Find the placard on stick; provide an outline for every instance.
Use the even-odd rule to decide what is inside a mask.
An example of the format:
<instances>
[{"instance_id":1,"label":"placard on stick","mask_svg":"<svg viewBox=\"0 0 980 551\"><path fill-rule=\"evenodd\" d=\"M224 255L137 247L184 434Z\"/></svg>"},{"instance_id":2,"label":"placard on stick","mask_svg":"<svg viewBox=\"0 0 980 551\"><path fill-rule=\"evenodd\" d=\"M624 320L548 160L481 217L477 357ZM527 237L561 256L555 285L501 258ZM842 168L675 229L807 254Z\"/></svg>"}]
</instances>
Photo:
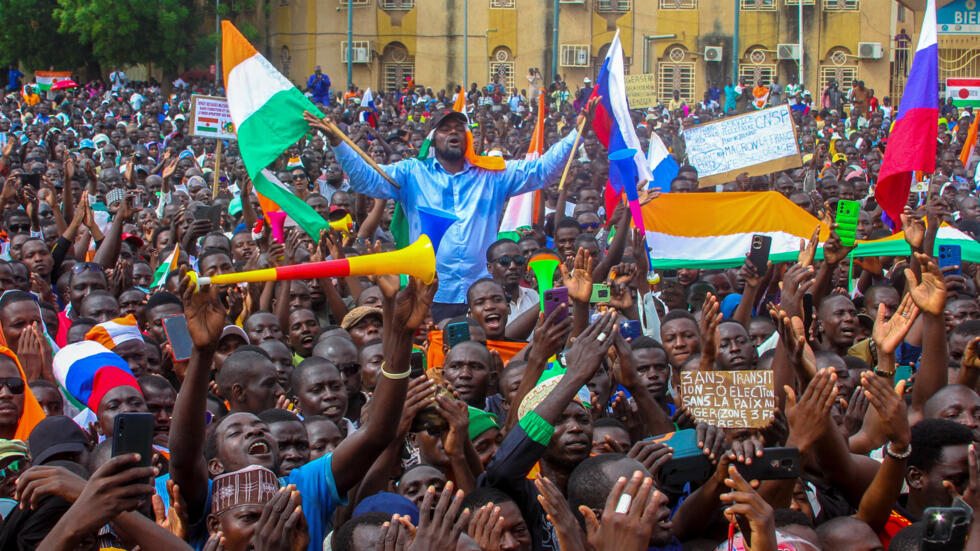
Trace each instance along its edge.
<instances>
[{"instance_id":1,"label":"placard on stick","mask_svg":"<svg viewBox=\"0 0 980 551\"><path fill-rule=\"evenodd\" d=\"M762 428L768 425L773 416L775 405L772 371L764 370L750 370L746 371L681 371L681 385L682 403L697 420L723 428Z\"/></svg>"},{"instance_id":2,"label":"placard on stick","mask_svg":"<svg viewBox=\"0 0 980 551\"><path fill-rule=\"evenodd\" d=\"M689 163L698 170L699 187L708 187L734 181L739 174L745 172L750 176L763 175L802 166L795 125L788 105L782 105L715 121L693 127L684 131L686 150Z\"/></svg>"},{"instance_id":3,"label":"placard on stick","mask_svg":"<svg viewBox=\"0 0 980 551\"><path fill-rule=\"evenodd\" d=\"M191 102L190 135L206 138L236 140L234 124L232 120L226 98L200 95L192 95Z\"/></svg>"},{"instance_id":4,"label":"placard on stick","mask_svg":"<svg viewBox=\"0 0 980 551\"><path fill-rule=\"evenodd\" d=\"M656 106L658 102L656 87L656 75L650 74L625 75L625 84L628 103L631 109L643 109Z\"/></svg>"}]
</instances>

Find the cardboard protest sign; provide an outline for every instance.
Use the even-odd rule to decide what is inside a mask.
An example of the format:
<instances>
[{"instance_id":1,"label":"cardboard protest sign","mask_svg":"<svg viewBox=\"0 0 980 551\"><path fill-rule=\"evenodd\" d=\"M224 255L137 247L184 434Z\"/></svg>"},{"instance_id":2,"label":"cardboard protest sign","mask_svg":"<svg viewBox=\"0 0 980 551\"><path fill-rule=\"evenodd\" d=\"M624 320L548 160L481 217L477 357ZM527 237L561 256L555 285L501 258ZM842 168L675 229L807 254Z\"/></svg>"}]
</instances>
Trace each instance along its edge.
<instances>
[{"instance_id":1,"label":"cardboard protest sign","mask_svg":"<svg viewBox=\"0 0 980 551\"><path fill-rule=\"evenodd\" d=\"M191 101L190 134L204 138L225 139L236 140L235 128L229 110L227 100L221 97L198 95L192 95Z\"/></svg>"},{"instance_id":2,"label":"cardboard protest sign","mask_svg":"<svg viewBox=\"0 0 980 551\"><path fill-rule=\"evenodd\" d=\"M656 106L658 102L656 88L656 76L652 74L640 74L636 75L626 75L625 79L626 93L629 106L633 109L643 109Z\"/></svg>"},{"instance_id":3,"label":"cardboard protest sign","mask_svg":"<svg viewBox=\"0 0 980 551\"><path fill-rule=\"evenodd\" d=\"M766 370L751 370L747 371L681 371L681 385L682 403L697 420L723 428L761 428L767 426L773 416L775 405L772 371Z\"/></svg>"},{"instance_id":4,"label":"cardboard protest sign","mask_svg":"<svg viewBox=\"0 0 980 551\"><path fill-rule=\"evenodd\" d=\"M715 121L693 127L684 131L686 151L689 163L698 170L699 187L714 186L734 181L737 175L744 172L751 176L768 174L802 166L795 125L788 104Z\"/></svg>"}]
</instances>

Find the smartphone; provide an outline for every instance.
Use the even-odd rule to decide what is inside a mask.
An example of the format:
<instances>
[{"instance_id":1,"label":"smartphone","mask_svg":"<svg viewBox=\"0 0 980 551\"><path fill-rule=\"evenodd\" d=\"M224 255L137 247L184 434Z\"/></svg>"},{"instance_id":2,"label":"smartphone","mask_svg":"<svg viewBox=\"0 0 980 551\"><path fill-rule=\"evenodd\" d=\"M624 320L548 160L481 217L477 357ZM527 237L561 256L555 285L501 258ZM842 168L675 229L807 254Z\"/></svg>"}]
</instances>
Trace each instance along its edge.
<instances>
[{"instance_id":1,"label":"smartphone","mask_svg":"<svg viewBox=\"0 0 980 551\"><path fill-rule=\"evenodd\" d=\"M142 199L141 194L137 193L135 194L134 194L132 198L131 205L133 208L140 209L142 208Z\"/></svg>"},{"instance_id":2,"label":"smartphone","mask_svg":"<svg viewBox=\"0 0 980 551\"><path fill-rule=\"evenodd\" d=\"M955 507L932 507L925 509L923 516L926 523L926 527L920 547L923 551L954 550L964 550L967 535L972 518L972 514L967 508Z\"/></svg>"},{"instance_id":3,"label":"smartphone","mask_svg":"<svg viewBox=\"0 0 980 551\"><path fill-rule=\"evenodd\" d=\"M592 303L605 303L609 302L609 286L605 284L593 284L592 295L589 301Z\"/></svg>"},{"instance_id":4,"label":"smartphone","mask_svg":"<svg viewBox=\"0 0 980 551\"><path fill-rule=\"evenodd\" d=\"M837 225L836 233L840 236L842 243L845 247L852 247L854 243L860 207L860 203L852 200L839 200L837 203L835 221Z\"/></svg>"},{"instance_id":5,"label":"smartphone","mask_svg":"<svg viewBox=\"0 0 980 551\"><path fill-rule=\"evenodd\" d=\"M901 381L909 381L911 378L913 373L913 369L911 365L901 365L896 367L896 370L894 376L894 383L897 384ZM906 386L907 388L910 386L908 382Z\"/></svg>"},{"instance_id":6,"label":"smartphone","mask_svg":"<svg viewBox=\"0 0 980 551\"><path fill-rule=\"evenodd\" d=\"M628 341L637 338L642 335L642 328L640 322L637 320L630 320L619 323L619 331L622 337Z\"/></svg>"},{"instance_id":7,"label":"smartphone","mask_svg":"<svg viewBox=\"0 0 980 551\"><path fill-rule=\"evenodd\" d=\"M410 361L410 378L415 379L425 375L425 362L424 353L420 350L412 350Z\"/></svg>"},{"instance_id":8,"label":"smartphone","mask_svg":"<svg viewBox=\"0 0 980 551\"><path fill-rule=\"evenodd\" d=\"M193 216L195 220L210 219L211 217L211 212L212 208L208 205L201 204L195 207Z\"/></svg>"},{"instance_id":9,"label":"smartphone","mask_svg":"<svg viewBox=\"0 0 980 551\"><path fill-rule=\"evenodd\" d=\"M958 275L962 275L961 267L961 247L958 245L939 245L938 250L939 257L938 260L938 264L940 269L951 266L957 266L957 268L949 272L944 272Z\"/></svg>"},{"instance_id":10,"label":"smartphone","mask_svg":"<svg viewBox=\"0 0 980 551\"><path fill-rule=\"evenodd\" d=\"M749 255L749 260L755 267L759 277L765 276L772 242L772 237L766 235L756 234L751 237L751 243Z\"/></svg>"},{"instance_id":11,"label":"smartphone","mask_svg":"<svg viewBox=\"0 0 980 551\"><path fill-rule=\"evenodd\" d=\"M27 172L20 175L20 180L22 185L37 188L40 186L41 174L36 174Z\"/></svg>"},{"instance_id":12,"label":"smartphone","mask_svg":"<svg viewBox=\"0 0 980 551\"><path fill-rule=\"evenodd\" d=\"M462 342L471 340L469 324L466 322L459 322L447 325L446 333L447 335L446 343L450 349Z\"/></svg>"},{"instance_id":13,"label":"smartphone","mask_svg":"<svg viewBox=\"0 0 980 551\"><path fill-rule=\"evenodd\" d=\"M754 458L751 464L736 463L736 467L745 480L771 480L794 479L800 477L799 464L799 449L794 447L775 447L764 449L762 458Z\"/></svg>"},{"instance_id":14,"label":"smartphone","mask_svg":"<svg viewBox=\"0 0 980 551\"><path fill-rule=\"evenodd\" d=\"M711 476L713 468L709 459L697 445L697 436L695 429L685 429L652 438L656 441L662 442L674 449L672 458L660 471L660 490L674 494L683 493L685 486L690 482L701 482Z\"/></svg>"},{"instance_id":15,"label":"smartphone","mask_svg":"<svg viewBox=\"0 0 980 551\"><path fill-rule=\"evenodd\" d=\"M166 336L171 348L172 357L175 362L182 362L190 359L192 348L192 342L190 337L185 314L178 314L173 316L165 317L162 321Z\"/></svg>"},{"instance_id":16,"label":"smartphone","mask_svg":"<svg viewBox=\"0 0 980 551\"><path fill-rule=\"evenodd\" d=\"M560 304L565 304L566 308L564 312L556 316L555 323L559 322L565 319L569 314L569 300L568 289L565 287L558 287L544 291L544 311L545 317L550 316L553 311L558 308Z\"/></svg>"},{"instance_id":17,"label":"smartphone","mask_svg":"<svg viewBox=\"0 0 980 551\"><path fill-rule=\"evenodd\" d=\"M130 413L119 413L114 420L114 431L112 443L112 456L134 453L140 454L141 459L137 466L142 467L147 467L151 465L152 453L152 442L154 434L154 415L150 413Z\"/></svg>"}]
</instances>

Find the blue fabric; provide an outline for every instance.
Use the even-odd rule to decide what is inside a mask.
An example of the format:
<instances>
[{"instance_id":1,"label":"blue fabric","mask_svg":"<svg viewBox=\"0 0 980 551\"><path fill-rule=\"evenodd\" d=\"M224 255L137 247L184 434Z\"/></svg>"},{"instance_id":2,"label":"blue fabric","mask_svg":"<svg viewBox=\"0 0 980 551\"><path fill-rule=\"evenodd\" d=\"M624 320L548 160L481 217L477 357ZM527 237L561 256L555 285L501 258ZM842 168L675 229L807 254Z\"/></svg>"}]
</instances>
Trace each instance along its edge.
<instances>
[{"instance_id":1,"label":"blue fabric","mask_svg":"<svg viewBox=\"0 0 980 551\"><path fill-rule=\"evenodd\" d=\"M725 320L731 319L741 300L742 296L741 294L733 293L726 296L722 301L720 306L720 310Z\"/></svg>"},{"instance_id":2,"label":"blue fabric","mask_svg":"<svg viewBox=\"0 0 980 551\"><path fill-rule=\"evenodd\" d=\"M8 70L8 90L17 91L19 88L18 80L25 75L20 71L14 68Z\"/></svg>"},{"instance_id":3,"label":"blue fabric","mask_svg":"<svg viewBox=\"0 0 980 551\"><path fill-rule=\"evenodd\" d=\"M313 98L316 103L325 104L329 103L330 88L331 84L329 77L325 74L322 73L318 75L314 73L308 79L307 87L312 94Z\"/></svg>"},{"instance_id":4,"label":"blue fabric","mask_svg":"<svg viewBox=\"0 0 980 551\"><path fill-rule=\"evenodd\" d=\"M400 189L392 186L345 144L333 148L338 162L349 177L353 190L376 198L397 200L401 205L409 222L410 241L414 241L422 233L418 207L428 207L452 213L459 218L448 230L442 240L437 256L437 271L440 281L434 302L462 304L466 302L466 291L478 278L489 277L485 260L485 251L497 238L498 226L506 198L546 187L560 173L577 134L574 130L538 159L507 161L505 170L491 171L478 168L464 161L464 169L455 175L447 172L434 156L425 160L409 159L390 165L382 165L382 169L400 185Z\"/></svg>"}]
</instances>

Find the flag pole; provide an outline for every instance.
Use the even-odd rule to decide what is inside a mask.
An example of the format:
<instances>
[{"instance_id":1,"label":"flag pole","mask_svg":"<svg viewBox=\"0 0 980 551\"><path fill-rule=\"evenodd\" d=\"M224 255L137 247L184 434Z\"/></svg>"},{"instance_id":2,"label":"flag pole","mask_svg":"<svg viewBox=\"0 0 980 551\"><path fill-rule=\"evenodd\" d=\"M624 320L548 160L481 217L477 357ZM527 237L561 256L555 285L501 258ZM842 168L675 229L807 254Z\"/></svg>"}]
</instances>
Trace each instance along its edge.
<instances>
[{"instance_id":1,"label":"flag pole","mask_svg":"<svg viewBox=\"0 0 980 551\"><path fill-rule=\"evenodd\" d=\"M212 201L217 198L219 189L220 179L220 169L223 141L224 140L218 138L216 146L214 168L214 175L212 183Z\"/></svg>"},{"instance_id":2,"label":"flag pole","mask_svg":"<svg viewBox=\"0 0 980 551\"><path fill-rule=\"evenodd\" d=\"M390 184L400 189L400 185L386 173L381 168L373 159L356 145L345 133L340 130L332 120L326 119L320 119L329 129L350 147L368 164L374 169Z\"/></svg>"},{"instance_id":3,"label":"flag pole","mask_svg":"<svg viewBox=\"0 0 980 551\"><path fill-rule=\"evenodd\" d=\"M573 160L583 131L585 126L588 121L588 117L579 124L577 130L577 134L567 161L562 174L559 184L559 190L563 189Z\"/></svg>"}]
</instances>

